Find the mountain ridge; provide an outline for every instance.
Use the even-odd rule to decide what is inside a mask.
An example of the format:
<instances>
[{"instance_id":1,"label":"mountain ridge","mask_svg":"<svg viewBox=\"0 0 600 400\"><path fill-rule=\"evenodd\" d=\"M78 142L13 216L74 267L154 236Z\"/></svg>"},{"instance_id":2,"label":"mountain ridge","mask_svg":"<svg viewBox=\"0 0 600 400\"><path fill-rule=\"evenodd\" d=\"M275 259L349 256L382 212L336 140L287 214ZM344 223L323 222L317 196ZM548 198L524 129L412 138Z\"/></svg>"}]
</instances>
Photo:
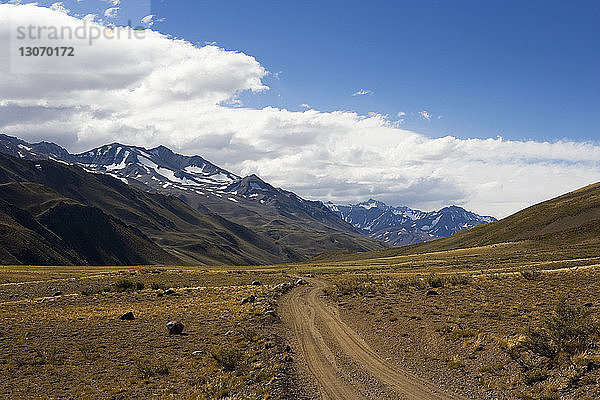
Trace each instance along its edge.
<instances>
[{"instance_id":1,"label":"mountain ridge","mask_svg":"<svg viewBox=\"0 0 600 400\"><path fill-rule=\"evenodd\" d=\"M528 207L501 220L463 230L450 237L413 245L379 251L359 253L346 251L336 251L313 258L312 262L321 262L327 260L346 261L448 251L460 249L505 245L505 244L518 245L521 252L537 252L542 251L572 253L580 252L581 257L597 255L600 244L600 181L578 189Z\"/></svg>"},{"instance_id":2,"label":"mountain ridge","mask_svg":"<svg viewBox=\"0 0 600 400\"><path fill-rule=\"evenodd\" d=\"M387 242L395 246L403 246L430 241L451 236L461 230L482 224L497 221L493 216L481 216L454 205L445 207L436 211L426 212L403 206L394 207L377 200L371 199L356 204L338 205L328 202L324 204L343 219L373 238Z\"/></svg>"},{"instance_id":3,"label":"mountain ridge","mask_svg":"<svg viewBox=\"0 0 600 400\"><path fill-rule=\"evenodd\" d=\"M321 252L345 248L358 251L380 249L386 247L374 240L364 236L349 224L341 220L320 202L305 200L291 192L271 186L254 174L243 178L211 163L202 157L180 155L163 146L148 149L116 143L99 147L79 154L71 154L62 147L48 142L30 143L10 136L0 135L0 153L4 153L21 160L47 160L57 163L76 166L93 175L95 180L114 187L115 183L106 180L115 180L148 193L175 198L205 216L211 216L211 222L223 227L231 223L245 228L235 228L238 232L250 228L253 232L243 234L249 238L252 234L258 243L270 242L272 249L263 254L262 263L301 261ZM53 188L70 198L83 203L91 198L97 199L99 207L132 226L137 226L146 232L150 229L154 235L158 227L169 223L159 214L133 221L130 213L114 205L116 193L109 190L105 196L97 193L81 193L77 184L64 187L65 193L55 186L61 186L60 177L54 176ZM30 179L6 170L4 179L26 181ZM250 259L238 258L230 259L231 263L261 263L261 257ZM83 184L86 179L70 170L65 175ZM174 242L155 235L159 245L173 246ZM187 259L187 263L195 262L185 254L174 253L177 257ZM135 200L140 198L130 191L122 190ZM34 178L43 183L49 179ZM190 245L187 249L199 247ZM54 173L51 167L47 172Z\"/></svg>"}]
</instances>

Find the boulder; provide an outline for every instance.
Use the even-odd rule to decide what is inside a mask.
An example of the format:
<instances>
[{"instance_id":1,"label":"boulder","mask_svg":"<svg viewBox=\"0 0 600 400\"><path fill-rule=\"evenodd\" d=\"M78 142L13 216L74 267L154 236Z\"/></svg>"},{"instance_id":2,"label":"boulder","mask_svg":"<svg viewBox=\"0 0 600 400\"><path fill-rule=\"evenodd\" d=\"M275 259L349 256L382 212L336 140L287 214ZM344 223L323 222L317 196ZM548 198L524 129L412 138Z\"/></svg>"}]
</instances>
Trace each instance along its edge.
<instances>
[{"instance_id":1,"label":"boulder","mask_svg":"<svg viewBox=\"0 0 600 400\"><path fill-rule=\"evenodd\" d=\"M57 291L52 295L55 297L62 296L63 294L63 292L59 290Z\"/></svg>"},{"instance_id":2,"label":"boulder","mask_svg":"<svg viewBox=\"0 0 600 400\"><path fill-rule=\"evenodd\" d=\"M251 295L247 297L243 299L242 298L241 304L252 303L254 303L256 301L256 297L253 295Z\"/></svg>"},{"instance_id":3,"label":"boulder","mask_svg":"<svg viewBox=\"0 0 600 400\"><path fill-rule=\"evenodd\" d=\"M168 289L167 289L163 291L163 295L172 295L176 294L176 291L174 289L170 288Z\"/></svg>"},{"instance_id":4,"label":"boulder","mask_svg":"<svg viewBox=\"0 0 600 400\"><path fill-rule=\"evenodd\" d=\"M253 280L251 284L255 286L260 286L263 284L259 281L257 280Z\"/></svg>"},{"instance_id":5,"label":"boulder","mask_svg":"<svg viewBox=\"0 0 600 400\"><path fill-rule=\"evenodd\" d=\"M276 286L275 285L274 291L277 291L283 294L284 293L286 293L291 287L292 286L288 283L282 283Z\"/></svg>"},{"instance_id":6,"label":"boulder","mask_svg":"<svg viewBox=\"0 0 600 400\"><path fill-rule=\"evenodd\" d=\"M124 314L119 317L120 320L134 320L135 318L133 312L132 313L131 311Z\"/></svg>"},{"instance_id":7,"label":"boulder","mask_svg":"<svg viewBox=\"0 0 600 400\"><path fill-rule=\"evenodd\" d=\"M427 297L428 296L440 295L439 294L436 290L431 289L426 292Z\"/></svg>"},{"instance_id":8,"label":"boulder","mask_svg":"<svg viewBox=\"0 0 600 400\"><path fill-rule=\"evenodd\" d=\"M177 335L182 334L183 330L184 330L184 326L181 322L175 321L171 321L166 324L166 326L169 334L173 335Z\"/></svg>"}]
</instances>

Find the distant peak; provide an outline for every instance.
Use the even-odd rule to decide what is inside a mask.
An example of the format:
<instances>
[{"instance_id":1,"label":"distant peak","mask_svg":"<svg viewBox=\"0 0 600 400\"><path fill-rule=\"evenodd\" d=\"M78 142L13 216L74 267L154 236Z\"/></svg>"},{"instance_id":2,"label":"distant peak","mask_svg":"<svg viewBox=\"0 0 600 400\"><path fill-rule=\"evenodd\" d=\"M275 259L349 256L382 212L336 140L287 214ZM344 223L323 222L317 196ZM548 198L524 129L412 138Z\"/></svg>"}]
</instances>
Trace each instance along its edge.
<instances>
[{"instance_id":1,"label":"distant peak","mask_svg":"<svg viewBox=\"0 0 600 400\"><path fill-rule=\"evenodd\" d=\"M154 148L150 149L151 152L166 152L173 153L173 151L167 147L163 145L160 145Z\"/></svg>"}]
</instances>

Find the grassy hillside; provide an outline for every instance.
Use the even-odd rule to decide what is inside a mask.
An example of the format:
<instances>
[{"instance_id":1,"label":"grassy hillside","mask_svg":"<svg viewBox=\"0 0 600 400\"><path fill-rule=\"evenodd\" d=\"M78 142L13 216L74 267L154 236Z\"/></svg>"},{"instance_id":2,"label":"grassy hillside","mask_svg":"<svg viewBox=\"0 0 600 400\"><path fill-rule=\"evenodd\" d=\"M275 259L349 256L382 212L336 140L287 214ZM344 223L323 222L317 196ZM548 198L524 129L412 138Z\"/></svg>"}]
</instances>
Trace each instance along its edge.
<instances>
[{"instance_id":1,"label":"grassy hillside","mask_svg":"<svg viewBox=\"0 0 600 400\"><path fill-rule=\"evenodd\" d=\"M4 234L0 238L0 263L5 264L36 264L53 265L76 264L96 265L113 264L163 264L179 262L178 258L168 253L141 232L108 215L98 208L85 205L71 199L64 198L54 191L42 185L30 183L12 182L0 185L0 228Z\"/></svg>"}]
</instances>

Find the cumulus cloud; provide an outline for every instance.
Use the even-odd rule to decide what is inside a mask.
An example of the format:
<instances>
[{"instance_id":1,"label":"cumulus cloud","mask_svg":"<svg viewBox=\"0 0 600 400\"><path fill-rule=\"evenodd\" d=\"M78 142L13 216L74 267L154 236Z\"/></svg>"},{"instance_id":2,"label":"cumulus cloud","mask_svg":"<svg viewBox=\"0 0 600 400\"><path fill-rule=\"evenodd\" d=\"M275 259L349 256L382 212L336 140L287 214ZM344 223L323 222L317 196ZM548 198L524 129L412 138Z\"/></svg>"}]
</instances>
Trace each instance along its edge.
<instances>
[{"instance_id":1,"label":"cumulus cloud","mask_svg":"<svg viewBox=\"0 0 600 400\"><path fill-rule=\"evenodd\" d=\"M231 106L243 91L258 92L269 89L263 82L268 71L252 56L211 45L200 47L146 29L144 40L99 40L84 56L68 60L71 73L46 75L3 72L0 76L0 132L17 136L29 141L52 140L76 152L114 141L144 146L166 145L185 154L199 154L238 174L256 173L275 185L290 189L307 198L343 202L364 200L371 196L393 204L403 204L424 209L432 209L455 203L481 213L503 216L527 206L600 179L600 145L565 141L550 143L505 140L500 138L462 140L451 136L433 139L418 133L402 129L385 115L374 113L366 115L343 111L324 112L308 109L298 112L272 107L258 109ZM7 46L10 26L33 23L78 24L79 20L45 7L0 5L0 21L14 24L0 23L0 46ZM0 68L9 71L10 60L5 53L0 53Z\"/></svg>"},{"instance_id":2,"label":"cumulus cloud","mask_svg":"<svg viewBox=\"0 0 600 400\"><path fill-rule=\"evenodd\" d=\"M352 94L352 96L357 96L372 95L373 93L373 91L364 89L361 89Z\"/></svg>"}]
</instances>

